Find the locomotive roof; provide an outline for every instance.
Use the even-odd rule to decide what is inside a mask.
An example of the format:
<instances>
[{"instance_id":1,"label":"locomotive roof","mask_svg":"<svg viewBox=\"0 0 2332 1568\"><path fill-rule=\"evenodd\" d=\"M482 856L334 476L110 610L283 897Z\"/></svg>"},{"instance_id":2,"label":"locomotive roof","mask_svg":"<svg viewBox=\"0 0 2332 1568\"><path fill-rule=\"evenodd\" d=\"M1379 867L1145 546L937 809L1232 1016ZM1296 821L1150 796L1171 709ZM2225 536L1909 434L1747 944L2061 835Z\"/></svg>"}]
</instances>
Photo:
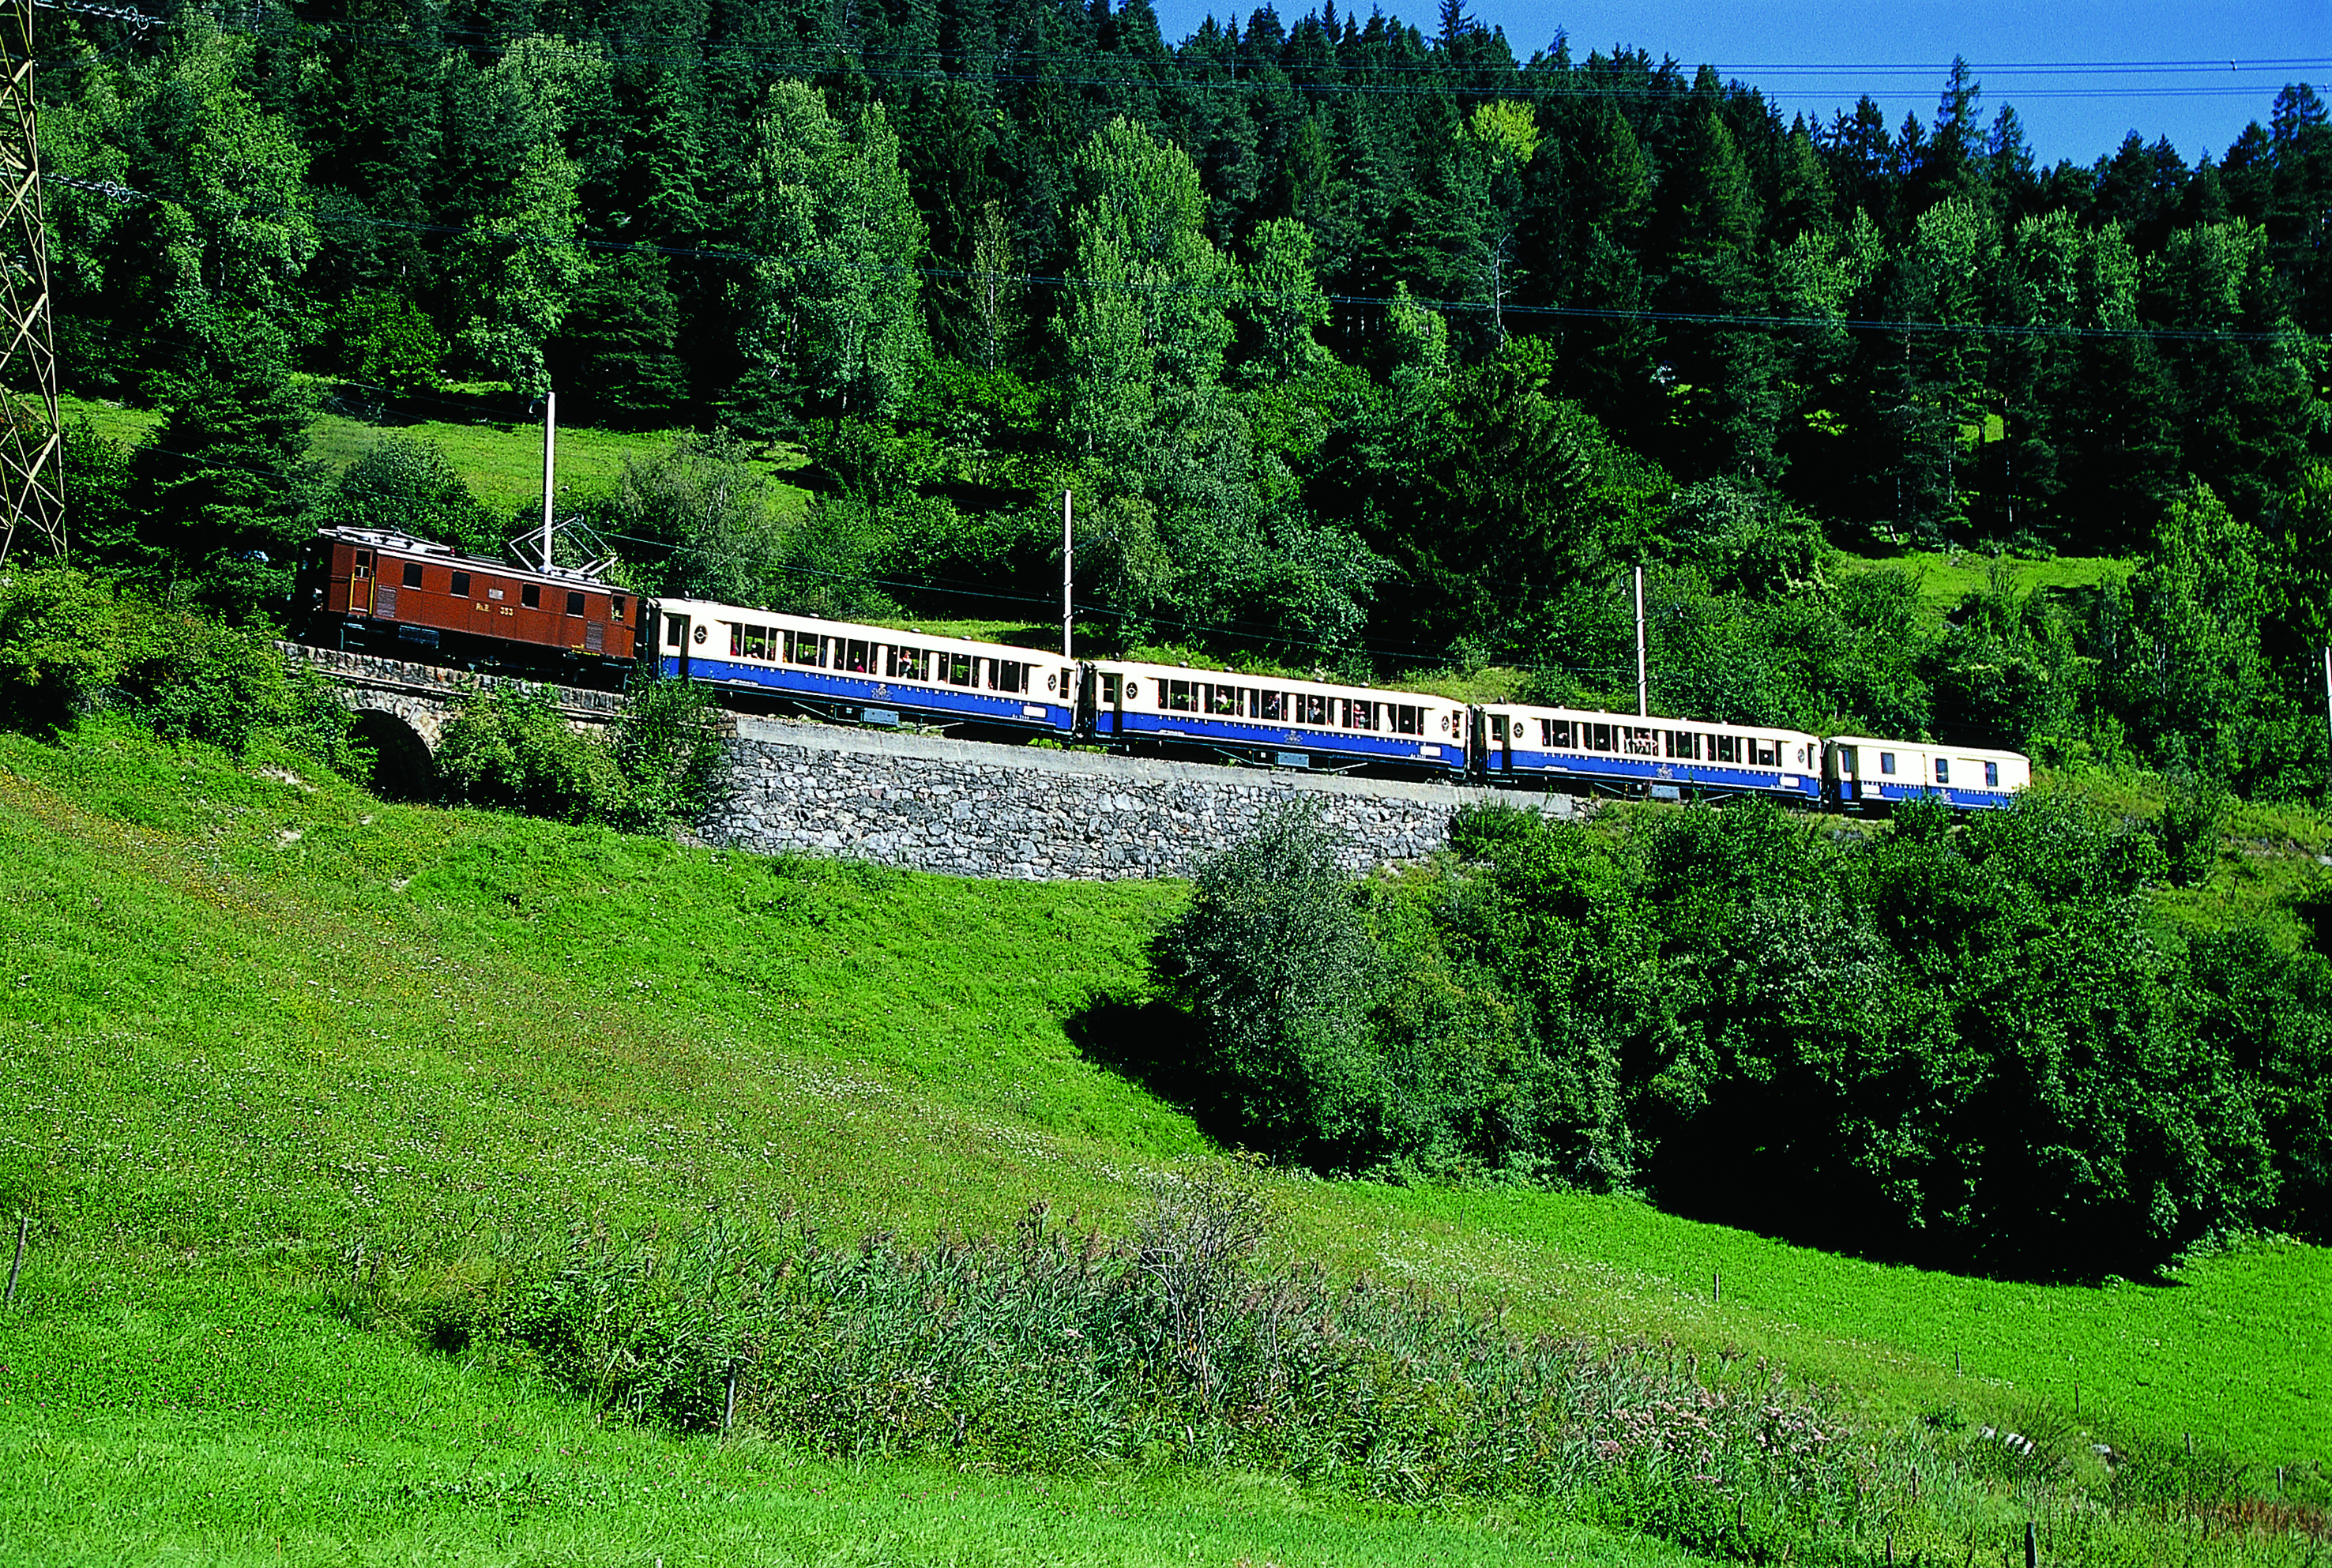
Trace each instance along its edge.
<instances>
[{"instance_id":1,"label":"locomotive roof","mask_svg":"<svg viewBox=\"0 0 2332 1568\"><path fill-rule=\"evenodd\" d=\"M440 560L451 565L493 572L514 578L565 588L579 588L614 593L630 592L620 586L578 573L554 569L550 572L511 563L497 557L483 556L393 530L342 526L320 528L319 538Z\"/></svg>"}]
</instances>

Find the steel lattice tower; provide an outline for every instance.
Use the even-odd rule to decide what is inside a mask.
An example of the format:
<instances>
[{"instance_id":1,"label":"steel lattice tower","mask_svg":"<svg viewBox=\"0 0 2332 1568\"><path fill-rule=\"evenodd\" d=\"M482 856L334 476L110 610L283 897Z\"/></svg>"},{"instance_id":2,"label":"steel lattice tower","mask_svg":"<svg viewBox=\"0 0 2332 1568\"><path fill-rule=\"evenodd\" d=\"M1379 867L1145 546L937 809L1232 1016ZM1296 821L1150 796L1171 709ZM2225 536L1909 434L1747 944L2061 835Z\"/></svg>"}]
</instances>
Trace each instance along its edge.
<instances>
[{"instance_id":1,"label":"steel lattice tower","mask_svg":"<svg viewBox=\"0 0 2332 1568\"><path fill-rule=\"evenodd\" d=\"M6 73L0 84L0 503L5 510L5 534L0 537L0 562L5 562L22 525L55 556L66 551L65 511L54 339L52 323L44 210L40 183L33 78L32 21L33 0L0 0L0 62Z\"/></svg>"}]
</instances>

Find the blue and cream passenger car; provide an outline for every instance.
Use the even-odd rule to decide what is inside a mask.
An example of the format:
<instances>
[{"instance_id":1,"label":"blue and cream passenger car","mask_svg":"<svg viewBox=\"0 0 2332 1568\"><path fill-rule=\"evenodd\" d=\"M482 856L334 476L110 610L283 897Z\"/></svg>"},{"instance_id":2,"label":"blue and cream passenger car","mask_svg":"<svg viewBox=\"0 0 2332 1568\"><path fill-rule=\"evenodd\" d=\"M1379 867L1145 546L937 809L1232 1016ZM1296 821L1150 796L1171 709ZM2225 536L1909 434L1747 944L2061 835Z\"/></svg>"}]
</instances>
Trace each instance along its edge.
<instances>
[{"instance_id":1,"label":"blue and cream passenger car","mask_svg":"<svg viewBox=\"0 0 2332 1568\"><path fill-rule=\"evenodd\" d=\"M1087 665L1093 702L1091 731L1097 741L1238 758L1289 767L1371 767L1433 775L1464 775L1468 766L1468 711L1463 703L1422 694L1260 675L1118 661L1098 661Z\"/></svg>"},{"instance_id":2,"label":"blue and cream passenger car","mask_svg":"<svg viewBox=\"0 0 2332 1568\"><path fill-rule=\"evenodd\" d=\"M1059 657L1028 650L687 599L659 600L655 644L658 667L666 676L683 676L739 693L874 723L895 723L903 719L1066 735L1075 727L1078 669Z\"/></svg>"},{"instance_id":3,"label":"blue and cream passenger car","mask_svg":"<svg viewBox=\"0 0 2332 1568\"><path fill-rule=\"evenodd\" d=\"M1825 741L1824 777L1830 796L1843 808L1883 808L1918 796L1935 796L1957 808L1978 809L2007 806L2031 781L2030 760L2021 753L1858 736L1833 736Z\"/></svg>"},{"instance_id":4,"label":"blue and cream passenger car","mask_svg":"<svg viewBox=\"0 0 2332 1568\"><path fill-rule=\"evenodd\" d=\"M1820 801L1821 795L1821 741L1812 734L1791 730L1557 708L1497 704L1482 708L1486 773L1493 783L1534 779L1555 788L1674 797L1754 792Z\"/></svg>"}]
</instances>

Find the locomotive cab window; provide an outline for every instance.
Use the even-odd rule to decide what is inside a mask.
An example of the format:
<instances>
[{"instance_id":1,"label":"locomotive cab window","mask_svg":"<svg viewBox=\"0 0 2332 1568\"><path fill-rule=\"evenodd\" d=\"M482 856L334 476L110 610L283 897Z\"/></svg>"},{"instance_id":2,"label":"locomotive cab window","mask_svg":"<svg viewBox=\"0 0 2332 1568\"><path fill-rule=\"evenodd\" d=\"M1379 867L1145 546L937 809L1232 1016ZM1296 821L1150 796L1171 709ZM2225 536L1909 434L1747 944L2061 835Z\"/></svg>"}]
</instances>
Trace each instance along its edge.
<instances>
[{"instance_id":1,"label":"locomotive cab window","mask_svg":"<svg viewBox=\"0 0 2332 1568\"><path fill-rule=\"evenodd\" d=\"M567 594L565 613L569 616L579 617L585 613L584 595L578 591L570 591Z\"/></svg>"},{"instance_id":2,"label":"locomotive cab window","mask_svg":"<svg viewBox=\"0 0 2332 1568\"><path fill-rule=\"evenodd\" d=\"M526 584L521 586L521 606L530 608L540 608L540 586L534 584Z\"/></svg>"},{"instance_id":3,"label":"locomotive cab window","mask_svg":"<svg viewBox=\"0 0 2332 1568\"><path fill-rule=\"evenodd\" d=\"M407 562L403 565L401 578L402 586L410 588L418 588L422 586L424 567L418 562Z\"/></svg>"},{"instance_id":4,"label":"locomotive cab window","mask_svg":"<svg viewBox=\"0 0 2332 1568\"><path fill-rule=\"evenodd\" d=\"M626 610L626 596L620 594L611 595L611 620L620 622L624 621ZM458 588L457 592L466 591Z\"/></svg>"},{"instance_id":5,"label":"locomotive cab window","mask_svg":"<svg viewBox=\"0 0 2332 1568\"><path fill-rule=\"evenodd\" d=\"M454 571L451 577L450 593L453 597L467 598L471 593L471 574L464 571Z\"/></svg>"},{"instance_id":6,"label":"locomotive cab window","mask_svg":"<svg viewBox=\"0 0 2332 1568\"><path fill-rule=\"evenodd\" d=\"M360 549L354 553L353 576L359 578L369 578L372 574L373 557L371 551Z\"/></svg>"}]
</instances>

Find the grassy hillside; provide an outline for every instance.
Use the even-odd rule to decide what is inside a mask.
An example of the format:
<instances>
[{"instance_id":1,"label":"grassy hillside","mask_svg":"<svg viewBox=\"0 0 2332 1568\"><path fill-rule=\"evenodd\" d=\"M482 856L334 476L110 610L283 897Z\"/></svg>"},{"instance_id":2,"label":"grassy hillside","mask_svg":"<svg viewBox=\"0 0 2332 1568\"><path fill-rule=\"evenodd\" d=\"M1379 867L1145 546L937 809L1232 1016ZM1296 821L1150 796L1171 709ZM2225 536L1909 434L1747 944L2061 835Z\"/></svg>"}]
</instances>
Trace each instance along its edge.
<instances>
[{"instance_id":1,"label":"grassy hillside","mask_svg":"<svg viewBox=\"0 0 2332 1568\"><path fill-rule=\"evenodd\" d=\"M173 751L100 726L57 748L0 736L0 1210L35 1220L22 1298L0 1334L0 1541L43 1560L296 1558L706 1561L1646 1561L1670 1555L1506 1507L1388 1515L1284 1487L1167 1475L1039 1481L812 1461L788 1451L599 1427L574 1403L475 1358L434 1352L351 1308L350 1275L421 1294L577 1227L668 1227L791 1204L836 1229L1005 1227L1037 1200L1112 1224L1130 1209L1140 1172L1201 1147L1187 1120L1079 1056L1070 1024L1096 1000L1137 992L1141 942L1183 895L1176 885L986 884L719 853L476 813L387 806L282 759ZM2222 1445L2256 1467L2332 1459L2332 1252L2276 1244L2193 1263L2167 1286L2036 1288L1883 1268L1672 1219L1620 1199L1286 1181L1287 1248L1345 1270L1485 1288L1510 1298L1516 1319L1745 1351L1840 1383L1872 1419L2020 1420L2080 1388L2087 1431Z\"/></svg>"},{"instance_id":2,"label":"grassy hillside","mask_svg":"<svg viewBox=\"0 0 2332 1568\"><path fill-rule=\"evenodd\" d=\"M534 423L429 420L387 426L371 425L338 414L320 414L310 427L311 456L334 469L344 468L391 432L429 443L441 450L483 502L500 512L539 506L541 493L541 429ZM670 443L678 431L617 432L572 426L559 432L556 458L559 486L570 494L607 490L620 474L624 460L644 461ZM130 446L160 422L159 414L109 402L67 396L59 399L64 419L88 416L101 435ZM782 512L797 511L807 503L808 492L782 480L802 462L797 454L760 463Z\"/></svg>"},{"instance_id":3,"label":"grassy hillside","mask_svg":"<svg viewBox=\"0 0 2332 1568\"><path fill-rule=\"evenodd\" d=\"M2021 596L2043 588L2063 589L2093 586L2128 568L2128 563L2112 558L2059 557L2028 559L2007 556L1996 558L1965 551L1906 550L1889 556L1860 559L1861 569L1889 568L1909 571L1916 580L1921 606L1931 615L1940 616L1995 579L2010 592Z\"/></svg>"}]
</instances>

